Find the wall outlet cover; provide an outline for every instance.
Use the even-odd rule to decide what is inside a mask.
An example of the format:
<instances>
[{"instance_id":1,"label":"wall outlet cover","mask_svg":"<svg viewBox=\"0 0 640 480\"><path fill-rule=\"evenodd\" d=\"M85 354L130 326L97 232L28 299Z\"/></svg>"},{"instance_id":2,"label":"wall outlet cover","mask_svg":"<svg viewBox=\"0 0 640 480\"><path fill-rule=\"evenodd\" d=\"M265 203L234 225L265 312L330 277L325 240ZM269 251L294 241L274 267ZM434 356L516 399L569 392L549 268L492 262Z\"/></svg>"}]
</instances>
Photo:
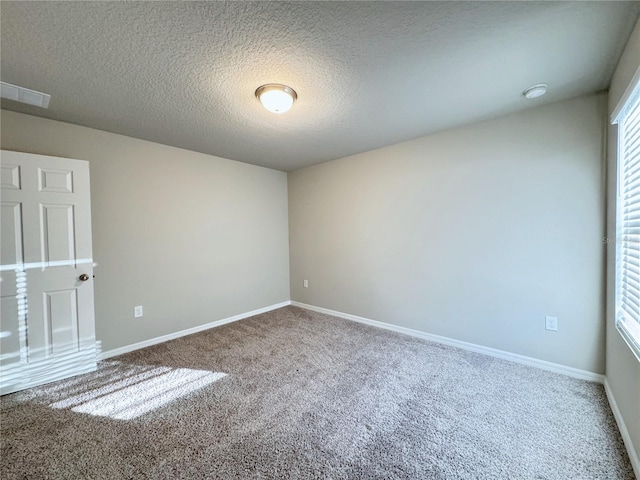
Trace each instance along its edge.
<instances>
[{"instance_id":1,"label":"wall outlet cover","mask_svg":"<svg viewBox=\"0 0 640 480\"><path fill-rule=\"evenodd\" d=\"M134 318L142 317L143 315L143 306L138 306L134 307Z\"/></svg>"},{"instance_id":2,"label":"wall outlet cover","mask_svg":"<svg viewBox=\"0 0 640 480\"><path fill-rule=\"evenodd\" d=\"M557 317L547 316L545 316L545 326L546 330L551 331L558 331L558 321Z\"/></svg>"}]
</instances>

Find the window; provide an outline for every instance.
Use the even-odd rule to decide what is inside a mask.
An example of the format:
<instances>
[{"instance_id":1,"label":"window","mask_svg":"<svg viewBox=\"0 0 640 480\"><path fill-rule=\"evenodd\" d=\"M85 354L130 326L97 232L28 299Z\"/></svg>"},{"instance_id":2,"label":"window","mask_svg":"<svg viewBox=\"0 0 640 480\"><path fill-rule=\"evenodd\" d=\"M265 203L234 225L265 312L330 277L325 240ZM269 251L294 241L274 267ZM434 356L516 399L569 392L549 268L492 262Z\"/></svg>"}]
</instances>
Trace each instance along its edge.
<instances>
[{"instance_id":1,"label":"window","mask_svg":"<svg viewBox=\"0 0 640 480\"><path fill-rule=\"evenodd\" d=\"M616 266L616 326L636 356L640 361L640 82L634 81L621 103L613 119L618 125L618 175Z\"/></svg>"}]
</instances>

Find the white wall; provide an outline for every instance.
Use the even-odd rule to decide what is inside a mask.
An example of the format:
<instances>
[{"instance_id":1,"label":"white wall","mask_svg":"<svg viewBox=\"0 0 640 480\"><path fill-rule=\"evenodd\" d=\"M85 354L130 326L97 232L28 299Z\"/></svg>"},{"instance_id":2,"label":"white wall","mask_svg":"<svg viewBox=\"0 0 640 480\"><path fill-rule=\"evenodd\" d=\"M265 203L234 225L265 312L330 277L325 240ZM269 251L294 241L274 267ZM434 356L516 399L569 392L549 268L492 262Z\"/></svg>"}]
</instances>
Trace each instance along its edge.
<instances>
[{"instance_id":1,"label":"white wall","mask_svg":"<svg viewBox=\"0 0 640 480\"><path fill-rule=\"evenodd\" d=\"M618 332L615 326L615 250L616 242L609 243L607 254L607 297L606 320L607 331L606 352L606 373L607 381L628 432L636 458L640 458L640 365ZM637 70L640 68L640 21L631 36L616 69L610 88L609 97L609 115L615 109ZM607 214L607 236L614 240L616 234L615 221L617 146L617 126L610 126L608 132L608 191ZM636 462L636 470L640 467ZM640 476L640 471L635 472Z\"/></svg>"},{"instance_id":2,"label":"white wall","mask_svg":"<svg viewBox=\"0 0 640 480\"><path fill-rule=\"evenodd\" d=\"M289 284L287 209L287 179L285 173L96 130L2 110L1 145L3 149L90 160L94 259L99 264L95 271L96 334L105 351L289 300ZM143 305L145 314L142 319L133 319L134 305Z\"/></svg>"},{"instance_id":3,"label":"white wall","mask_svg":"<svg viewBox=\"0 0 640 480\"><path fill-rule=\"evenodd\" d=\"M516 353L597 373L604 373L604 248L601 241L604 233L603 126L607 95L593 95L515 114L295 171L289 174L289 215L292 300ZM545 314L559 317L559 332L544 331ZM303 288L303 279L309 279L309 288Z\"/></svg>"}]
</instances>

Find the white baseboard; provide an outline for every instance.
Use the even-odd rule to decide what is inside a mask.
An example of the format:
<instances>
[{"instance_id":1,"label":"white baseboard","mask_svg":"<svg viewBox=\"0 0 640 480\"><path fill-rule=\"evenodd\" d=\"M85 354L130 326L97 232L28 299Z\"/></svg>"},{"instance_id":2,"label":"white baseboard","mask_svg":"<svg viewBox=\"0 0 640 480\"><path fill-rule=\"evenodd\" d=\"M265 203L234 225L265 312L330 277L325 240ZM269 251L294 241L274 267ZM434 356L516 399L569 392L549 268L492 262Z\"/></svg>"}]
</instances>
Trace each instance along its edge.
<instances>
[{"instance_id":1,"label":"white baseboard","mask_svg":"<svg viewBox=\"0 0 640 480\"><path fill-rule=\"evenodd\" d=\"M620 432L634 470L636 477L640 479L640 460L633 444L632 440L625 423L607 379L605 377L604 386L607 397Z\"/></svg>"},{"instance_id":2,"label":"white baseboard","mask_svg":"<svg viewBox=\"0 0 640 480\"><path fill-rule=\"evenodd\" d=\"M522 364L570 376L576 378L604 384L604 375L542 360L471 343L395 325L324 308L306 304L291 300L291 305L310 310L377 327L455 347Z\"/></svg>"},{"instance_id":3,"label":"white baseboard","mask_svg":"<svg viewBox=\"0 0 640 480\"><path fill-rule=\"evenodd\" d=\"M212 328L240 320L256 315L270 311L290 305L290 300L276 304L212 322L187 329L146 340L114 349L105 351L98 355L98 361L102 360L161 343L188 335L196 333Z\"/></svg>"}]
</instances>

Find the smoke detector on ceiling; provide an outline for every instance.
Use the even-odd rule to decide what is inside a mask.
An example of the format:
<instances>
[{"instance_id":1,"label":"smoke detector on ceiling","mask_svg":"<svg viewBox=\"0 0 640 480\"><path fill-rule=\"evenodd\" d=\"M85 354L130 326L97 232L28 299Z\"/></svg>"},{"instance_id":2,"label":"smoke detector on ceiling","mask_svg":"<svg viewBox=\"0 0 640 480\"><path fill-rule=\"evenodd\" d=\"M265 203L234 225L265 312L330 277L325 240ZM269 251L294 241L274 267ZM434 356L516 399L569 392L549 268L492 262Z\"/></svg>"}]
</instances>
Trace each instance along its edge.
<instances>
[{"instance_id":1,"label":"smoke detector on ceiling","mask_svg":"<svg viewBox=\"0 0 640 480\"><path fill-rule=\"evenodd\" d=\"M531 99L539 97L543 95L547 92L548 84L536 84L526 89L523 94L527 99Z\"/></svg>"},{"instance_id":2,"label":"smoke detector on ceiling","mask_svg":"<svg viewBox=\"0 0 640 480\"><path fill-rule=\"evenodd\" d=\"M48 108L50 100L50 95L40 92L15 85L4 82L0 82L0 97L3 98L43 108Z\"/></svg>"}]
</instances>

